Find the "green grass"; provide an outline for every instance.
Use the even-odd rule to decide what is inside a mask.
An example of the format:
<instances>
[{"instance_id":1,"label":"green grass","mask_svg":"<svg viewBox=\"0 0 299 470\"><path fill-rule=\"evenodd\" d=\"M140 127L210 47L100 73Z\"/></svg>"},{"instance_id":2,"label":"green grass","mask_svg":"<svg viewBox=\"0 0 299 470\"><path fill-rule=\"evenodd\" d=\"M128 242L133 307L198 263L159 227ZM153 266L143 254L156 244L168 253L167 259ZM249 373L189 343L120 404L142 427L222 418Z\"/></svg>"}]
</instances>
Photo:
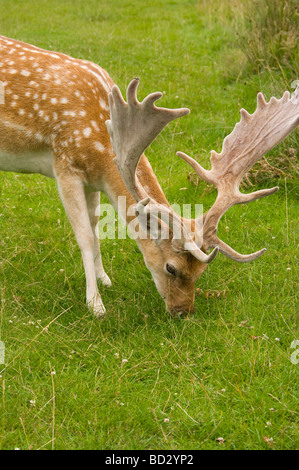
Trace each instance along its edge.
<instances>
[{"instance_id":1,"label":"green grass","mask_svg":"<svg viewBox=\"0 0 299 470\"><path fill-rule=\"evenodd\" d=\"M239 251L246 253L266 247L268 252L254 263L239 266L220 254L198 282L195 315L187 319L170 319L133 240L102 241L103 262L114 286L110 289L99 288L108 313L105 320L98 322L84 305L85 281L80 253L53 182L43 177L0 173L0 265L1 269L0 300L0 339L6 343L6 369L0 373L0 449L49 449L293 449L298 447L298 366L290 362L292 340L296 339L298 300L295 227L298 211L295 183L291 180L279 180L280 192L270 197L229 211L220 223L220 236ZM0 0L0 32L4 35L94 61L105 67L123 92L133 76L140 77L140 96L156 90L165 91L161 106L189 106L192 114L168 126L147 153L170 202L203 202L206 209L215 199L215 191L201 197L205 184L195 187L187 179L189 168L174 155L178 149L200 158L207 165L210 149L219 150L224 136L232 130L242 106L253 113L257 91L263 90L267 98L271 97L273 72L267 70L258 75L250 74L235 38L233 15L228 2L183 0L151 1L69 1ZM221 436L226 440L222 446L216 439ZM294 146L294 135L286 143ZM278 183L267 181L269 187Z\"/></svg>"}]
</instances>

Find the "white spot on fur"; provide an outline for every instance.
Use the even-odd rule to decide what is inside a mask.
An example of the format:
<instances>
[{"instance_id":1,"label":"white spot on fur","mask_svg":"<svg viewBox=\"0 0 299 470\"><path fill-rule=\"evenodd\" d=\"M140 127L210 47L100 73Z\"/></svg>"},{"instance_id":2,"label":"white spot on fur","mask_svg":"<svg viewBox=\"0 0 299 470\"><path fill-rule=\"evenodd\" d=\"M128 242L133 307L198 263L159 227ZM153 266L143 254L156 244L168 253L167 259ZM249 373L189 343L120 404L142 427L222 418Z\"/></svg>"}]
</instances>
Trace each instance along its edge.
<instances>
[{"instance_id":1,"label":"white spot on fur","mask_svg":"<svg viewBox=\"0 0 299 470\"><path fill-rule=\"evenodd\" d=\"M83 131L83 135L87 138L90 136L91 132L91 128L89 127L85 128Z\"/></svg>"},{"instance_id":2,"label":"white spot on fur","mask_svg":"<svg viewBox=\"0 0 299 470\"><path fill-rule=\"evenodd\" d=\"M95 142L94 145L94 146L96 149L97 150L101 152L105 151L104 150L104 146L99 142Z\"/></svg>"},{"instance_id":3,"label":"white spot on fur","mask_svg":"<svg viewBox=\"0 0 299 470\"><path fill-rule=\"evenodd\" d=\"M99 102L102 109L106 110L107 112L109 109L109 107L107 103L101 98L100 98Z\"/></svg>"},{"instance_id":4,"label":"white spot on fur","mask_svg":"<svg viewBox=\"0 0 299 470\"><path fill-rule=\"evenodd\" d=\"M68 116L70 116L75 117L76 115L77 114L73 111L65 111L64 110L63 115Z\"/></svg>"},{"instance_id":5,"label":"white spot on fur","mask_svg":"<svg viewBox=\"0 0 299 470\"><path fill-rule=\"evenodd\" d=\"M93 128L97 131L101 130L99 128L99 127L95 121L91 121L91 124Z\"/></svg>"}]
</instances>

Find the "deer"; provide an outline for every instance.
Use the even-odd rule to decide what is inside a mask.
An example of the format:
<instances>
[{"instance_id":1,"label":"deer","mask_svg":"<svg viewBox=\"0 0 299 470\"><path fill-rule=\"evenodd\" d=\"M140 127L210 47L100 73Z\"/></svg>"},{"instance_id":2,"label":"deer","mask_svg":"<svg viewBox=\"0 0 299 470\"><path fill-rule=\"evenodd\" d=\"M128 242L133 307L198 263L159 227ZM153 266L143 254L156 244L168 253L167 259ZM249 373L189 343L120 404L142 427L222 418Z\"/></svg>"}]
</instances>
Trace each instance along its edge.
<instances>
[{"instance_id":1,"label":"deer","mask_svg":"<svg viewBox=\"0 0 299 470\"><path fill-rule=\"evenodd\" d=\"M299 125L299 88L291 95L287 90L279 100L273 97L267 103L262 93L257 94L257 107L253 115L241 108L241 119L230 134L225 137L221 152L211 151L211 170L205 169L193 158L182 152L176 152L204 181L217 187L216 201L207 212L193 219L183 218L172 209L144 152L169 122L189 114L189 108L171 109L155 106L163 94L159 92L151 93L140 102L137 97L138 78L134 78L127 87L126 100L105 70L91 61L74 58L62 53L49 51L0 35L0 77L5 97L0 107L0 171L36 173L55 179L61 199L81 252L86 280L86 302L96 317L102 318L106 312L98 287L98 279L105 286L111 286L111 281L103 267L98 234L100 195L103 191L117 210L118 197L125 197L129 206L133 205L135 214L121 213L127 225L135 217L146 236L137 237L136 241L168 312L174 317L193 312L196 282L219 253L241 264L258 259L266 249L249 254L240 254L217 237L217 227L222 216L232 205L248 203L276 192L278 187L260 190L247 194L240 192L240 182L248 170L265 154L292 132ZM150 236L150 222L152 218L158 223L155 237ZM160 236L165 225L169 230L169 237Z\"/></svg>"}]
</instances>

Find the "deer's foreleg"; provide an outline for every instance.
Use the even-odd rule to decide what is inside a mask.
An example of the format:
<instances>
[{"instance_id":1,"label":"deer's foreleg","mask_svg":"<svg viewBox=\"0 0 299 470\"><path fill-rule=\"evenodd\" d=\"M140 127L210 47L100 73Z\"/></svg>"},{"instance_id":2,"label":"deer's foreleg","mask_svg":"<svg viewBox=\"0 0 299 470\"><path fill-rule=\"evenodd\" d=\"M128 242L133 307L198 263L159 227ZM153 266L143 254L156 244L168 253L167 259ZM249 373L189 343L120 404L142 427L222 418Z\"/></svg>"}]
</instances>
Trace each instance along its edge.
<instances>
[{"instance_id":1,"label":"deer's foreleg","mask_svg":"<svg viewBox=\"0 0 299 470\"><path fill-rule=\"evenodd\" d=\"M99 214L100 206L100 192L86 192L86 200L89 216L91 227L93 232L94 242L94 261L96 277L106 286L109 287L111 286L111 281L103 268L98 231Z\"/></svg>"},{"instance_id":2,"label":"deer's foreleg","mask_svg":"<svg viewBox=\"0 0 299 470\"><path fill-rule=\"evenodd\" d=\"M101 317L105 312L105 308L98 290L94 259L94 234L90 220L84 187L83 183L80 178L69 170L60 168L56 165L55 170L60 196L73 229L82 255L86 279L86 301L88 305L93 311L96 317Z\"/></svg>"}]
</instances>

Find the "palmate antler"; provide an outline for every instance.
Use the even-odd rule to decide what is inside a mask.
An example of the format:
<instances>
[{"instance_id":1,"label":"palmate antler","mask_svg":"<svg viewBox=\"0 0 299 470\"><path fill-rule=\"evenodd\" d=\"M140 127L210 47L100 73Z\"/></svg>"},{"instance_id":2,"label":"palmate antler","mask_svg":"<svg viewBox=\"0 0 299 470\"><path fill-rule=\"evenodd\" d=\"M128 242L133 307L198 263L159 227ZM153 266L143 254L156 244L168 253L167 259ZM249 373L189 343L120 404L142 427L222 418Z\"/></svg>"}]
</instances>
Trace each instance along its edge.
<instances>
[{"instance_id":1,"label":"palmate antler","mask_svg":"<svg viewBox=\"0 0 299 470\"><path fill-rule=\"evenodd\" d=\"M224 255L238 262L248 262L254 260L264 253L265 249L249 255L241 255L217 237L217 226L222 215L232 206L236 204L246 203L272 194L277 191L278 187L262 190L249 194L242 194L239 189L239 185L244 175L263 155L274 147L299 125L299 88L298 86L291 99L290 94L287 90L279 101L273 96L267 104L261 92L257 97L257 109L251 116L246 110L241 109L241 121L237 123L232 133L224 139L223 146L221 153L211 152L211 158L212 170L205 170L195 160L182 152L178 152L179 156L189 163L199 176L207 182L215 185L218 191L217 199L205 217L202 236L204 249L207 250L213 247L217 246Z\"/></svg>"},{"instance_id":2,"label":"palmate antler","mask_svg":"<svg viewBox=\"0 0 299 470\"><path fill-rule=\"evenodd\" d=\"M108 95L111 116L111 120L106 121L106 125L111 138L113 150L116 155L114 160L123 179L129 191L136 202L138 202L148 196L146 192L140 183L136 174L136 170L140 159L144 151L153 141L157 136L169 122L190 112L187 108L173 110L165 108L157 108L154 104L163 94L159 92L153 93L149 95L140 103L137 98L136 93L139 82L139 79L133 79L129 85L127 91L127 104L124 100L119 89L116 85L112 87L112 92Z\"/></svg>"},{"instance_id":3,"label":"palmate antler","mask_svg":"<svg viewBox=\"0 0 299 470\"><path fill-rule=\"evenodd\" d=\"M168 123L177 118L190 113L189 109L185 108L176 109L158 108L154 104L163 94L159 92L150 94L140 103L137 98L136 93L139 82L136 78L129 85L127 91L127 104L124 100L118 87L113 85L112 91L109 95L109 102L111 119L105 122L111 138L112 147L116 155L114 160L125 184L137 204L135 212L141 225L145 228L144 217L150 214L155 214L161 218L163 214L167 216L170 227L175 232L183 235L181 246L182 250L189 251L204 264L212 261L218 252L218 248L214 249L208 256L196 245L183 221L170 207L160 204L149 196L138 179L136 172L139 161L144 151L152 142Z\"/></svg>"}]
</instances>

